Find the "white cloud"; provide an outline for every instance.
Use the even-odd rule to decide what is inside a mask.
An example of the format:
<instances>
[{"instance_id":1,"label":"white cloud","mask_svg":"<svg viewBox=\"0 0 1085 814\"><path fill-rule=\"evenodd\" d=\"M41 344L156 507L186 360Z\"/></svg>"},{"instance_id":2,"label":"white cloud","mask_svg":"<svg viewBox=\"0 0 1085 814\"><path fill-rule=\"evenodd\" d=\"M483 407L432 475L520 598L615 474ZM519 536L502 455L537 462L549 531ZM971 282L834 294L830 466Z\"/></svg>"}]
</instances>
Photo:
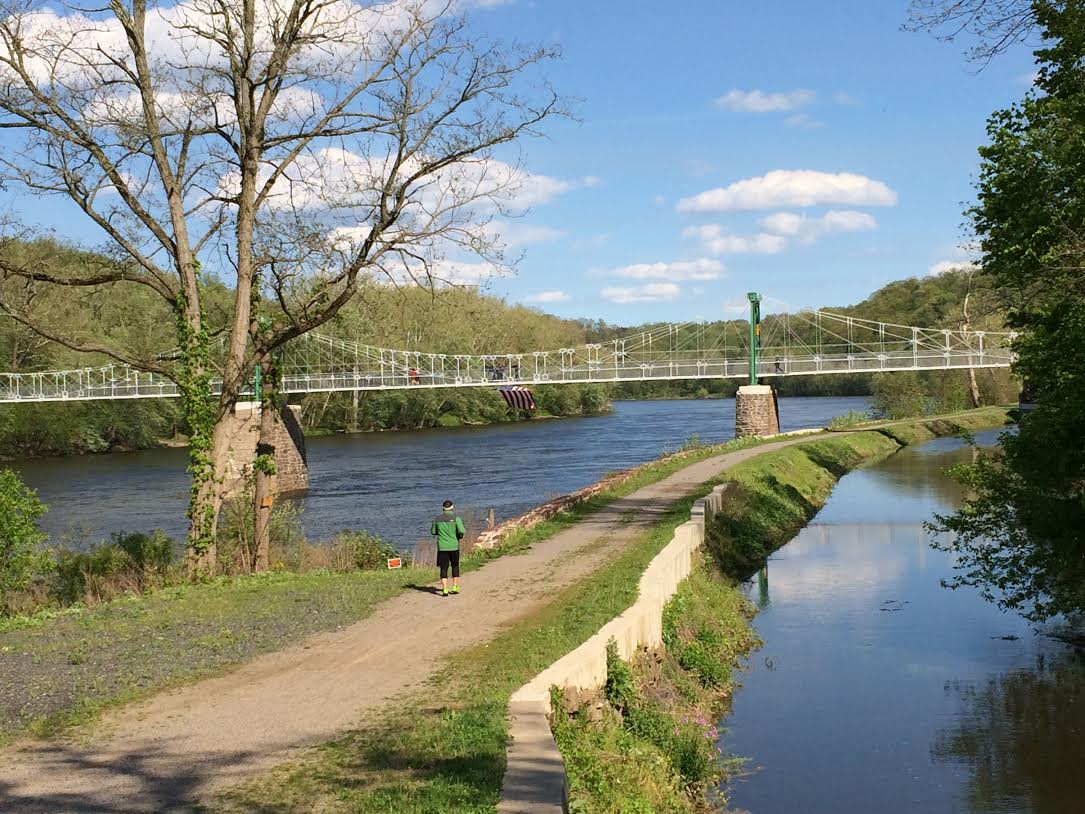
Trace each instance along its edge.
<instances>
[{"instance_id":1,"label":"white cloud","mask_svg":"<svg viewBox=\"0 0 1085 814\"><path fill-rule=\"evenodd\" d=\"M570 295L564 291L556 290L551 291L545 291L529 296L524 299L525 302L540 303L549 303L564 302L571 299Z\"/></svg>"},{"instance_id":2,"label":"white cloud","mask_svg":"<svg viewBox=\"0 0 1085 814\"><path fill-rule=\"evenodd\" d=\"M606 288L601 291L602 296L606 299L619 304L646 303L675 300L681 293L680 287L673 283L652 283L637 287L616 287Z\"/></svg>"},{"instance_id":3,"label":"white cloud","mask_svg":"<svg viewBox=\"0 0 1085 814\"><path fill-rule=\"evenodd\" d=\"M927 276L937 276L952 271L963 271L978 270L979 266L975 263L970 261L952 260L945 260L936 263L930 266L927 272Z\"/></svg>"},{"instance_id":4,"label":"white cloud","mask_svg":"<svg viewBox=\"0 0 1085 814\"><path fill-rule=\"evenodd\" d=\"M821 218L821 223L826 232L848 232L871 231L877 229L877 222L874 217L867 213L845 210L841 211L831 210Z\"/></svg>"},{"instance_id":5,"label":"white cloud","mask_svg":"<svg viewBox=\"0 0 1085 814\"><path fill-rule=\"evenodd\" d=\"M884 183L854 173L828 173L810 170L775 170L761 176L740 180L726 187L717 188L680 200L676 207L677 211L686 213L715 212L782 207L808 207L830 204L840 204L866 206L890 206L897 202L897 194Z\"/></svg>"},{"instance_id":6,"label":"white cloud","mask_svg":"<svg viewBox=\"0 0 1085 814\"><path fill-rule=\"evenodd\" d=\"M759 90L745 91L734 89L714 100L716 107L727 111L749 113L767 113L793 111L814 101L816 95L813 91L802 89L785 92L775 92L767 93Z\"/></svg>"},{"instance_id":7,"label":"white cloud","mask_svg":"<svg viewBox=\"0 0 1085 814\"><path fill-rule=\"evenodd\" d=\"M760 224L765 231L777 235L796 238L806 242L812 242L824 234L870 231L877 229L877 220L867 213L848 210L831 210L820 217L810 217L788 212L779 212L761 219Z\"/></svg>"},{"instance_id":8,"label":"white cloud","mask_svg":"<svg viewBox=\"0 0 1085 814\"><path fill-rule=\"evenodd\" d=\"M823 122L812 119L807 113L799 113L785 118L784 123L788 127L807 130L820 128L824 126Z\"/></svg>"},{"instance_id":9,"label":"white cloud","mask_svg":"<svg viewBox=\"0 0 1085 814\"><path fill-rule=\"evenodd\" d=\"M843 91L838 91L833 94L833 101L837 104L843 106L857 106L861 104L860 100L855 96Z\"/></svg>"},{"instance_id":10,"label":"white cloud","mask_svg":"<svg viewBox=\"0 0 1085 814\"><path fill-rule=\"evenodd\" d=\"M552 242L560 237L565 233L550 226L530 224L514 221L494 221L487 225L487 232L506 247L514 247L541 243Z\"/></svg>"},{"instance_id":11,"label":"white cloud","mask_svg":"<svg viewBox=\"0 0 1085 814\"><path fill-rule=\"evenodd\" d=\"M762 227L771 233L783 236L797 236L803 228L804 219L801 215L785 212L779 212L761 219L760 223Z\"/></svg>"},{"instance_id":12,"label":"white cloud","mask_svg":"<svg viewBox=\"0 0 1085 814\"><path fill-rule=\"evenodd\" d=\"M762 218L759 222L762 231L749 235L729 234L721 224L709 224L687 227L682 233L683 238L700 240L703 249L713 255L736 254L775 254L784 250L790 241L812 243L826 234L867 231L877 229L877 221L867 213L847 210L832 210L819 217L812 217L790 212L779 212Z\"/></svg>"},{"instance_id":13,"label":"white cloud","mask_svg":"<svg viewBox=\"0 0 1085 814\"><path fill-rule=\"evenodd\" d=\"M439 219L441 214L456 208L471 209L478 217L502 212L515 215L549 202L569 191L585 185L585 180L565 180L532 173L522 168L494 159L482 159L452 166L419 181L404 214L423 222ZM332 208L339 212L360 210L363 218L378 204L385 175L392 171L388 155L361 155L340 147L324 147L298 156L290 170L277 180L268 199L270 208L299 210ZM219 180L220 193L235 194L239 183L237 172L230 172ZM420 168L423 157L415 157L403 162L396 176L402 180ZM487 226L484 232L492 237L495 230ZM265 168L263 175L270 176L271 168Z\"/></svg>"},{"instance_id":14,"label":"white cloud","mask_svg":"<svg viewBox=\"0 0 1085 814\"><path fill-rule=\"evenodd\" d=\"M708 259L700 259L692 261L684 261L668 263L661 262L629 265L614 270L613 275L636 279L691 280L714 280L722 276L725 270L723 264L716 260Z\"/></svg>"},{"instance_id":15,"label":"white cloud","mask_svg":"<svg viewBox=\"0 0 1085 814\"><path fill-rule=\"evenodd\" d=\"M707 252L718 255L729 254L774 254L784 250L787 241L781 235L762 233L747 236L728 234L720 224L706 224L701 226L687 228L683 230L682 237L699 239Z\"/></svg>"}]
</instances>

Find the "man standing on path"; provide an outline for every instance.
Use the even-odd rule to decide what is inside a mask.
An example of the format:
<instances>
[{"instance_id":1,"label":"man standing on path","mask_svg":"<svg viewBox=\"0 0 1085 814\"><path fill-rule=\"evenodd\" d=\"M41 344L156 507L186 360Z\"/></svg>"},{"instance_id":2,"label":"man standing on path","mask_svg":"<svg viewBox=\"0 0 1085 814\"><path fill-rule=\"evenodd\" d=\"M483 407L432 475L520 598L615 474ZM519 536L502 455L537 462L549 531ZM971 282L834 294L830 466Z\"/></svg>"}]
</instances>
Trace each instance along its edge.
<instances>
[{"instance_id":1,"label":"man standing on path","mask_svg":"<svg viewBox=\"0 0 1085 814\"><path fill-rule=\"evenodd\" d=\"M459 594L460 558L460 541L466 534L465 526L460 516L453 511L454 507L452 501L444 500L442 514L434 519L431 528L431 534L437 537L437 563L440 570L442 587L441 596L449 597L448 580L448 571L451 566L452 574L452 594Z\"/></svg>"}]
</instances>

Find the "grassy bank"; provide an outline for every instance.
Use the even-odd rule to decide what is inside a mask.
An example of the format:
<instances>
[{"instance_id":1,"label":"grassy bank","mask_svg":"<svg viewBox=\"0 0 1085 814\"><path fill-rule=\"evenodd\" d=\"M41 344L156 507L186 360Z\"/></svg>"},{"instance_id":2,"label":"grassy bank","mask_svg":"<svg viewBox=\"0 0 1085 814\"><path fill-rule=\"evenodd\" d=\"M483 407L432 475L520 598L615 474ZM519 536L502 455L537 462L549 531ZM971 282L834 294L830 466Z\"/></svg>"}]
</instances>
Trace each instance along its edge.
<instances>
[{"instance_id":1,"label":"grassy bank","mask_svg":"<svg viewBox=\"0 0 1085 814\"><path fill-rule=\"evenodd\" d=\"M608 661L608 684L600 696L574 711L555 709L554 733L566 762L572 802L584 812L694 812L704 810L715 789L735 763L717 745L716 721L726 713L734 687L733 670L756 641L749 623L752 613L739 588L739 579L773 550L788 541L826 500L838 478L850 469L884 457L899 449L901 445L877 432L821 438L759 456L730 469L726 478L736 484L725 493L723 510L706 532L707 556L663 611L665 648L660 653L643 653L630 664Z\"/></svg>"},{"instance_id":2,"label":"grassy bank","mask_svg":"<svg viewBox=\"0 0 1085 814\"><path fill-rule=\"evenodd\" d=\"M701 562L664 609L664 648L658 652L643 651L629 664L622 662L613 651L608 654L608 682L598 695L587 703L571 709L559 692L554 691L553 732L565 762L570 785L572 810L604 814L635 812L682 812L696 810L697 801L710 799L713 791L738 763L718 746L720 734L715 722L727 711L734 688L733 675L745 655L759 644L749 623L754 610L730 581L721 576L707 559Z\"/></svg>"},{"instance_id":3,"label":"grassy bank","mask_svg":"<svg viewBox=\"0 0 1085 814\"><path fill-rule=\"evenodd\" d=\"M559 657L573 649L635 600L639 578L652 558L671 540L675 528L687 520L693 501L707 493L713 483L671 506L658 524L622 548L618 554L585 579L555 594L547 607L522 620L486 644L458 654L434 680L434 687L402 698L378 718L315 751L309 758L279 768L269 775L226 792L209 807L215 812L352 812L467 813L491 812L497 801L504 772L507 735L506 709L512 692Z\"/></svg>"},{"instance_id":4,"label":"grassy bank","mask_svg":"<svg viewBox=\"0 0 1085 814\"><path fill-rule=\"evenodd\" d=\"M94 720L104 708L144 697L166 688L213 675L259 655L285 647L315 633L332 630L367 617L377 604L410 586L430 584L438 575L435 568L411 567L396 571L351 571L344 573L320 570L224 578L208 584L171 586L101 604L47 609L29 616L0 619L0 742L22 732L48 736L65 727ZM614 500L660 480L698 460L757 442L746 440L718 446L693 448L637 468L624 482L532 528L511 534L498 549L473 551L464 558L464 570L476 568L493 558L519 551L578 522Z\"/></svg>"},{"instance_id":5,"label":"grassy bank","mask_svg":"<svg viewBox=\"0 0 1085 814\"><path fill-rule=\"evenodd\" d=\"M692 501L712 488L710 482L697 494L673 505L663 520L590 576L556 595L550 604L485 645L460 653L433 682L440 690L407 695L380 716L298 761L223 793L210 808L215 811L308 812L491 812L499 797L505 762L507 702L513 691L632 604L639 575L687 517ZM566 758L579 811L639 812L696 811L704 807L701 793L730 767L726 757L713 750L711 721L724 709L732 691L731 671L752 641L747 605L734 585L734 574L723 576L707 567L700 569L668 608L668 653L649 656L628 668L633 695L612 705L602 732L590 713L573 712L560 736L571 751ZM766 454L734 468L727 475L779 498L774 521L749 524L766 548L783 544L825 499L837 477L847 469L891 453L901 445L878 432L815 438L797 447ZM531 530L542 537L576 521L576 511ZM715 555L729 540L720 531L708 551ZM629 722L623 711L639 704L643 714Z\"/></svg>"}]
</instances>

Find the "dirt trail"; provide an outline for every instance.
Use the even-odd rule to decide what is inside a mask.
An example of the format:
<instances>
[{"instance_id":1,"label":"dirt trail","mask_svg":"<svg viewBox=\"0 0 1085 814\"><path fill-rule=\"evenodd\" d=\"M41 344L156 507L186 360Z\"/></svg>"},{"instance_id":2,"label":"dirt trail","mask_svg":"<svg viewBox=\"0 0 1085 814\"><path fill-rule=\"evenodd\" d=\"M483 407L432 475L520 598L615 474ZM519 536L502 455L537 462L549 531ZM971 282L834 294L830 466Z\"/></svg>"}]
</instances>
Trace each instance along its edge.
<instances>
[{"instance_id":1,"label":"dirt trail","mask_svg":"<svg viewBox=\"0 0 1085 814\"><path fill-rule=\"evenodd\" d=\"M289 758L295 749L329 739L405 689L423 684L452 650L484 642L516 620L547 604L554 590L580 578L662 515L666 508L730 466L764 452L807 439L796 438L705 459L614 503L522 554L500 558L463 578L464 594L446 599L424 590L409 591L380 605L371 616L341 631L318 635L290 648L258 658L225 675L171 691L107 714L88 745L72 739L21 743L0 753L0 812L21 812L191 812L195 803L211 786L235 781Z\"/></svg>"}]
</instances>

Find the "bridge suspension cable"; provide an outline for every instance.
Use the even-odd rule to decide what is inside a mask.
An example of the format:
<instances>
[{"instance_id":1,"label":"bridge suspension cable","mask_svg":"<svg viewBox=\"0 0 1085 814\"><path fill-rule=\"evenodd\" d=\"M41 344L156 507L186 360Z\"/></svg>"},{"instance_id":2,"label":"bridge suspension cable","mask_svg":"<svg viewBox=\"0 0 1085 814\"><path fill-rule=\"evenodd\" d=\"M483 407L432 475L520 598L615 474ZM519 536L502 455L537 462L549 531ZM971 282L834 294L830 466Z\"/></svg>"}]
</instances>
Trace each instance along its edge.
<instances>
[{"instance_id":1,"label":"bridge suspension cable","mask_svg":"<svg viewBox=\"0 0 1085 814\"><path fill-rule=\"evenodd\" d=\"M570 347L512 353L462 354L384 348L313 333L304 335L285 346L280 366L283 392L290 394L345 391L697 379L747 379L750 375L748 322L731 320L726 322L662 324L617 338ZM756 377L1009 367L1014 333L905 326L817 310L803 310L766 317L760 343ZM51 371L0 373L0 403L128 399L177 397L177 387L169 378L116 364L99 367ZM216 381L212 387L218 393L222 382Z\"/></svg>"}]
</instances>

